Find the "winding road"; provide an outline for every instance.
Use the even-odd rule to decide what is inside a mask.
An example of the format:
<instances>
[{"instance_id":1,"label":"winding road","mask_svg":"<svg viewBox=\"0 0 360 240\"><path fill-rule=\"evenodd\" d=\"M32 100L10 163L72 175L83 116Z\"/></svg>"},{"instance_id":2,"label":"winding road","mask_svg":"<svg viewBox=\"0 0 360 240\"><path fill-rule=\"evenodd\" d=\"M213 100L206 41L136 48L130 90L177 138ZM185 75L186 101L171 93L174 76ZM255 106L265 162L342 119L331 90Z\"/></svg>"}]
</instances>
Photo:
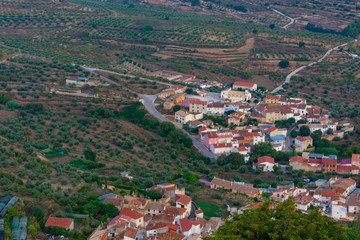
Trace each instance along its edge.
<instances>
[{"instance_id":1,"label":"winding road","mask_svg":"<svg viewBox=\"0 0 360 240\"><path fill-rule=\"evenodd\" d=\"M161 122L171 122L170 120L165 117L160 113L157 110L154 102L157 97L157 93L156 95L146 95L138 93L137 92L126 87L122 86L123 89L128 91L134 94L137 94L142 100L143 104L148 112L154 117L158 119ZM176 127L180 129L185 133L192 139L193 143L193 144L204 156L209 158L212 160L214 160L218 158L206 148L201 142L191 135L186 131L174 124ZM102 75L95 71L102 71L107 72L112 74L116 74L125 76L129 76L125 74L118 74L118 73L100 69L82 66L83 69L97 75L101 78L109 83L113 84L117 86L121 86L120 84ZM152 81L154 80L145 79L144 80ZM130 76L134 77L135 76L129 75Z\"/></svg>"},{"instance_id":2,"label":"winding road","mask_svg":"<svg viewBox=\"0 0 360 240\"><path fill-rule=\"evenodd\" d=\"M290 22L282 27L282 28L287 29L288 26L292 25L295 21L293 18L275 9L273 9L271 10L278 14L289 19L290 21Z\"/></svg>"},{"instance_id":3,"label":"winding road","mask_svg":"<svg viewBox=\"0 0 360 240\"><path fill-rule=\"evenodd\" d=\"M326 52L321 58L316 61L306 65L300 67L296 69L289 74L287 75L285 80L281 85L274 89L271 93L276 93L283 89L283 85L289 83L290 83L291 78L296 74L304 69L309 66L312 66L316 64L320 63L334 51L340 49L338 48L346 46L350 43L355 41L356 40L352 40L352 41L336 46Z\"/></svg>"}]
</instances>

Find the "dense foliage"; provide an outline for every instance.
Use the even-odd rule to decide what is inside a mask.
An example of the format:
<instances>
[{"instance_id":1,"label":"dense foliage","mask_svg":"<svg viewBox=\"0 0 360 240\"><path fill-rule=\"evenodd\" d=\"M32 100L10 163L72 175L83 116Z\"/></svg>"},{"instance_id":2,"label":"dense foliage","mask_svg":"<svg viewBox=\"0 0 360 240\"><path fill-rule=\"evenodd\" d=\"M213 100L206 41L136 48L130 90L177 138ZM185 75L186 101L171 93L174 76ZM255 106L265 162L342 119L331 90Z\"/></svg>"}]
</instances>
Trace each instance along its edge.
<instances>
[{"instance_id":1,"label":"dense foliage","mask_svg":"<svg viewBox=\"0 0 360 240\"><path fill-rule=\"evenodd\" d=\"M346 232L345 227L329 217L323 215L316 208L308 214L302 214L299 210L295 210L295 205L290 199L280 204L274 209L270 208L270 203L266 202L257 209L255 210L246 210L243 214L239 215L235 214L232 221L227 221L224 226L220 227L216 233L214 238L206 238L209 239L221 240L244 239L283 239L295 240L308 239L341 240L346 239Z\"/></svg>"}]
</instances>

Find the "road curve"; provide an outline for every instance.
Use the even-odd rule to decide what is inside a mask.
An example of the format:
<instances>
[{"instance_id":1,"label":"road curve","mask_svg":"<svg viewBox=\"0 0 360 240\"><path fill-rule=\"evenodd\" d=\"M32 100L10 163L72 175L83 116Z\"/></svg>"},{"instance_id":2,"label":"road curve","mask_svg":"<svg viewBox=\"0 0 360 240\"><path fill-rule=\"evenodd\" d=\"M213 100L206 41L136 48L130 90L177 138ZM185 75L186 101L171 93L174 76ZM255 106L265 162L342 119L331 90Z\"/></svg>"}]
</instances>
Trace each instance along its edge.
<instances>
[{"instance_id":1,"label":"road curve","mask_svg":"<svg viewBox=\"0 0 360 240\"><path fill-rule=\"evenodd\" d=\"M278 14L289 19L291 21L282 27L282 28L287 29L288 26L292 25L295 21L293 18L275 9L273 9L271 10Z\"/></svg>"},{"instance_id":2,"label":"road curve","mask_svg":"<svg viewBox=\"0 0 360 240\"><path fill-rule=\"evenodd\" d=\"M166 118L161 114L159 113L155 107L155 106L154 102L157 97L157 95L146 95L138 93L137 92L123 86L122 87L122 88L134 94L136 94L141 98L146 109L150 114L151 115L156 118L161 122L172 122ZM174 126L180 129L185 133L192 139L193 143L193 144L204 156L209 158L212 160L214 160L218 158L206 148L205 147L202 143L183 129L178 127L175 123ZM100 74L95 72L96 71L104 71L100 69L89 68L89 67L82 66L83 69L92 73L97 74L101 78L106 81L117 86L121 86L120 84Z\"/></svg>"},{"instance_id":3,"label":"road curve","mask_svg":"<svg viewBox=\"0 0 360 240\"><path fill-rule=\"evenodd\" d=\"M287 83L290 83L291 77L293 76L304 69L309 66L312 66L318 63L320 63L327 57L335 50L338 50L340 46L341 47L347 46L347 45L356 40L352 40L352 41L336 46L326 52L321 58L316 61L306 65L299 67L289 74L287 76L285 80L281 85L274 89L271 93L276 93L281 90L283 89L283 85Z\"/></svg>"}]
</instances>

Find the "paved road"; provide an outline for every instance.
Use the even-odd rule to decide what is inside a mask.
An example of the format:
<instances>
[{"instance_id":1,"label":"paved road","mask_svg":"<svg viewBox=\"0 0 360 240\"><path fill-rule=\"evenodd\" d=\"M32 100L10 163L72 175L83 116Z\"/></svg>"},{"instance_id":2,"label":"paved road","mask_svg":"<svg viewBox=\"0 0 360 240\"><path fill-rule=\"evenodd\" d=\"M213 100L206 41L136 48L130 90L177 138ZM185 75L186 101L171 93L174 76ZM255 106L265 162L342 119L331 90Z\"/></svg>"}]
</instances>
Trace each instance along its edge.
<instances>
[{"instance_id":1,"label":"paved road","mask_svg":"<svg viewBox=\"0 0 360 240\"><path fill-rule=\"evenodd\" d=\"M194 212L198 209L197 205L193 202L191 202L191 211L189 216L188 219L196 218L196 212Z\"/></svg>"},{"instance_id":2,"label":"paved road","mask_svg":"<svg viewBox=\"0 0 360 240\"><path fill-rule=\"evenodd\" d=\"M289 19L290 21L290 22L282 27L282 28L287 29L288 26L292 25L295 21L293 18L275 9L272 9L274 12L280 15Z\"/></svg>"},{"instance_id":3,"label":"paved road","mask_svg":"<svg viewBox=\"0 0 360 240\"><path fill-rule=\"evenodd\" d=\"M285 146L285 148L281 151L285 152L289 151L291 147L292 143L292 138L290 134L292 130L294 130L296 127L296 125L294 125L290 127L287 131Z\"/></svg>"},{"instance_id":4,"label":"paved road","mask_svg":"<svg viewBox=\"0 0 360 240\"><path fill-rule=\"evenodd\" d=\"M136 94L142 99L143 103L143 104L147 110L152 116L157 118L160 122L164 122L165 121L169 122L171 121L166 118L162 115L162 114L158 112L155 106L154 102L157 97L157 95L146 95L138 93L137 92L123 86L122 88L132 93ZM205 157L209 157L211 160L215 160L217 157L208 150L202 143L187 132L181 128L177 127L185 132L192 140L193 144ZM120 86L120 84L98 73L99 77L108 82L114 84L118 86ZM100 69L96 69L82 66L82 68L92 73L95 73L95 71L104 71Z\"/></svg>"},{"instance_id":5,"label":"paved road","mask_svg":"<svg viewBox=\"0 0 360 240\"><path fill-rule=\"evenodd\" d=\"M326 52L321 58L316 61L306 65L300 67L295 70L288 75L287 76L285 80L281 85L274 89L271 93L276 93L281 90L283 89L283 85L287 83L290 83L291 77L293 76L304 69L309 66L312 66L318 63L320 63L327 57L335 50L337 50L341 47L347 46L350 43L356 41L354 40L351 41L347 43L344 43L340 45L334 47Z\"/></svg>"}]
</instances>

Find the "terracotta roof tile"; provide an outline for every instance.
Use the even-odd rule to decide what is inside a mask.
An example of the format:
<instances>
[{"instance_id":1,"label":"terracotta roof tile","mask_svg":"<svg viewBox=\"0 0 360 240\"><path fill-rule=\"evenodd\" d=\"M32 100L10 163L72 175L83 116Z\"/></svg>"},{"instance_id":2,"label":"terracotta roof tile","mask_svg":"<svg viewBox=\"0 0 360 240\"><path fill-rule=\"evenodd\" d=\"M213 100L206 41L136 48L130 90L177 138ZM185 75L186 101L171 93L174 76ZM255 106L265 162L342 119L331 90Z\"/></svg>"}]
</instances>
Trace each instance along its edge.
<instances>
[{"instance_id":1,"label":"terracotta roof tile","mask_svg":"<svg viewBox=\"0 0 360 240\"><path fill-rule=\"evenodd\" d=\"M121 214L127 216L128 216L133 219L138 219L143 217L143 215L136 211L136 210L128 208L123 208L120 213Z\"/></svg>"},{"instance_id":2,"label":"terracotta roof tile","mask_svg":"<svg viewBox=\"0 0 360 240\"><path fill-rule=\"evenodd\" d=\"M136 239L137 230L136 230L132 228L127 228L125 232L125 237L130 237L128 238Z\"/></svg>"},{"instance_id":3,"label":"terracotta roof tile","mask_svg":"<svg viewBox=\"0 0 360 240\"><path fill-rule=\"evenodd\" d=\"M75 221L72 219L63 218L53 217L49 217L45 224L45 226L55 227L66 228L70 228L71 224Z\"/></svg>"},{"instance_id":4,"label":"terracotta roof tile","mask_svg":"<svg viewBox=\"0 0 360 240\"><path fill-rule=\"evenodd\" d=\"M190 203L191 203L191 198L189 196L181 194L176 194L176 202L178 202L182 204L187 205Z\"/></svg>"}]
</instances>

